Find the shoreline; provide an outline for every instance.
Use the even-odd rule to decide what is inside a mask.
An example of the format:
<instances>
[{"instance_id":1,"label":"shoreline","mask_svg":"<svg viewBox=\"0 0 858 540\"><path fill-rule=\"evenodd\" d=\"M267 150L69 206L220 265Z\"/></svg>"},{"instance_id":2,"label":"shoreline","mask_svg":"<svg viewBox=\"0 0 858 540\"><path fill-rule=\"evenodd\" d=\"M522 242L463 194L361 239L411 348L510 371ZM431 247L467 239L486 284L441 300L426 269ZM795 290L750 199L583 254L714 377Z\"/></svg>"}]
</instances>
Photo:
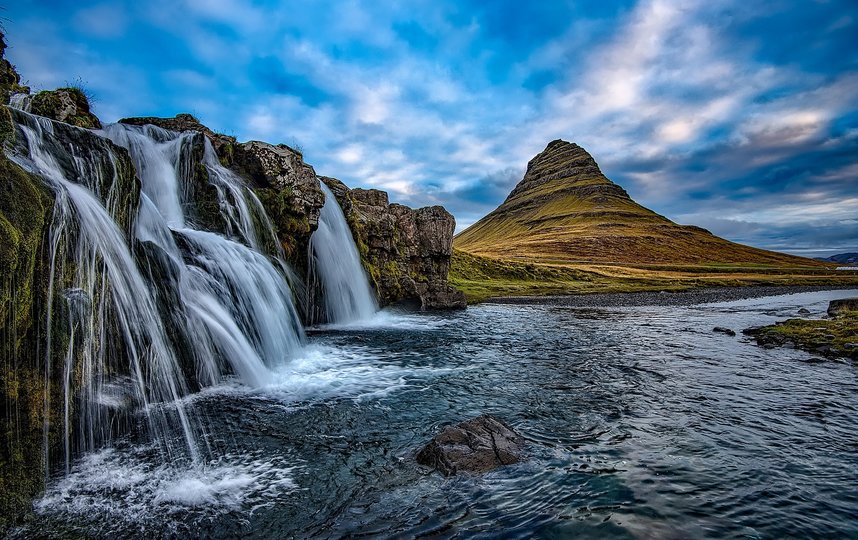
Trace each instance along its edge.
<instances>
[{"instance_id":1,"label":"shoreline","mask_svg":"<svg viewBox=\"0 0 858 540\"><path fill-rule=\"evenodd\" d=\"M858 290L857 285L841 285L837 286L744 286L690 289L678 291L646 291L568 295L490 297L480 303L493 304L526 305L548 305L578 307L623 307L646 306L684 306L776 296L813 292L840 290Z\"/></svg>"}]
</instances>

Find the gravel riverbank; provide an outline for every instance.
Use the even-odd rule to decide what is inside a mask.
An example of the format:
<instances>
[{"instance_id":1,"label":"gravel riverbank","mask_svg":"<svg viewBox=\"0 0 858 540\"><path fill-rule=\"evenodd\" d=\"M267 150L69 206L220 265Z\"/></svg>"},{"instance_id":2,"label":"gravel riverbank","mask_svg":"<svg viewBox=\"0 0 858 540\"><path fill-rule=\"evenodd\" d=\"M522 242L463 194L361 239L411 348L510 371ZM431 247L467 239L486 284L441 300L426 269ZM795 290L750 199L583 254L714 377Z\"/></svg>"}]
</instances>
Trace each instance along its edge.
<instances>
[{"instance_id":1,"label":"gravel riverbank","mask_svg":"<svg viewBox=\"0 0 858 540\"><path fill-rule=\"evenodd\" d=\"M680 291L640 292L624 293L613 293L578 295L498 297L487 299L486 303L504 304L553 305L580 307L648 306L653 305L676 306L731 301L754 298L830 290L857 289L853 286L748 286L742 287L705 288Z\"/></svg>"}]
</instances>

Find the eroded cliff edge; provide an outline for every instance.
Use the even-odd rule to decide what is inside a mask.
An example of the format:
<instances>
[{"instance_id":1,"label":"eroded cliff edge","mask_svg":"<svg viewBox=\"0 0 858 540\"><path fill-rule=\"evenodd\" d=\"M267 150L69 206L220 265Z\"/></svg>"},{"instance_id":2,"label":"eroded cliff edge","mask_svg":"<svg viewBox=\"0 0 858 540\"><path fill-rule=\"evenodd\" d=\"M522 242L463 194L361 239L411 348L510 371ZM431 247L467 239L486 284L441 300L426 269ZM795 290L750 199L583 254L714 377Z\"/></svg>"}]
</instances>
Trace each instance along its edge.
<instances>
[{"instance_id":1,"label":"eroded cliff edge","mask_svg":"<svg viewBox=\"0 0 858 540\"><path fill-rule=\"evenodd\" d=\"M324 181L335 195L345 214L380 306L403 304L423 310L456 309L465 307L465 296L447 282L451 261L455 218L441 206L413 209L400 204L390 203L386 192L373 189L351 189L337 179L317 175L313 167L304 162L302 153L284 144L275 145L258 141L239 143L235 138L216 133L187 113L172 118L141 117L121 119L122 123L137 125L149 124L173 131L197 131L210 140L220 162L243 178L258 196L273 224L288 262L299 272L305 272L307 267L307 248L310 237L318 226L319 214L326 200L319 181ZM207 226L217 228L214 223Z\"/></svg>"}]
</instances>

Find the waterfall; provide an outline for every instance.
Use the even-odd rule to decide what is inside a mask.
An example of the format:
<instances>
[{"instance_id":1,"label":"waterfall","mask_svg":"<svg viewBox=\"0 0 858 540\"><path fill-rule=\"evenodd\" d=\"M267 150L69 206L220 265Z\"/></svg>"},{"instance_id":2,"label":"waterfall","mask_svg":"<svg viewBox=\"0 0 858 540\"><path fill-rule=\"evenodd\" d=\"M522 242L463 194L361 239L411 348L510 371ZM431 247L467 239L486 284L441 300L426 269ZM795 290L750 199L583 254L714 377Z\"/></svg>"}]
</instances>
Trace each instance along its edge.
<instances>
[{"instance_id":1,"label":"waterfall","mask_svg":"<svg viewBox=\"0 0 858 540\"><path fill-rule=\"evenodd\" d=\"M322 287L326 322L333 323L351 322L372 317L379 309L364 269L349 226L335 196L323 181L319 183L325 195L325 203L321 211L318 228L311 237L310 250L311 274L316 276Z\"/></svg>"},{"instance_id":2,"label":"waterfall","mask_svg":"<svg viewBox=\"0 0 858 540\"><path fill-rule=\"evenodd\" d=\"M18 93L10 95L10 101L9 106L13 108L21 110L26 112L30 112L30 106L32 98L31 94Z\"/></svg>"},{"instance_id":3,"label":"waterfall","mask_svg":"<svg viewBox=\"0 0 858 540\"><path fill-rule=\"evenodd\" d=\"M9 158L44 180L55 194L54 212L48 235L49 274L45 310L46 338L44 364L46 382L62 380L62 407L50 403L50 391L45 394L45 449L53 410L62 410L65 467L77 452L93 450L132 430L143 417L146 431L168 459L199 460L205 427L181 399L195 390L237 376L244 384L259 386L270 380L270 369L293 357L306 342L287 277L291 275L286 263L264 247L277 244L272 226L254 193L219 163L208 140L198 134L169 132L153 126L110 125L100 132L86 131L18 111L12 111L21 135ZM192 183L199 182L200 166L205 168L204 178L216 193L222 233L206 230L195 221ZM131 166L115 144L128 150L140 182L139 199Z\"/></svg>"}]
</instances>

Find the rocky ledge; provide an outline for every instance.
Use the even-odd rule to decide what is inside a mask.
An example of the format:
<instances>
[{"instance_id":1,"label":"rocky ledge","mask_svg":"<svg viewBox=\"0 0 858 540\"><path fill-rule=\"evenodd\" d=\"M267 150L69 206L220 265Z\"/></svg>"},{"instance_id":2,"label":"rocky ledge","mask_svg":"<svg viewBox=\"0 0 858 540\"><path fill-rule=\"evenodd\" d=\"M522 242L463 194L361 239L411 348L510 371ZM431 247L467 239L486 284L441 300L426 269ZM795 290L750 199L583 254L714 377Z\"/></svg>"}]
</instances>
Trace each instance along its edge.
<instances>
[{"instance_id":1,"label":"rocky ledge","mask_svg":"<svg viewBox=\"0 0 858 540\"><path fill-rule=\"evenodd\" d=\"M299 269L306 269L307 246L311 235L317 229L320 212L325 200L319 181L324 181L335 195L346 216L381 306L396 304L410 305L422 310L455 309L466 307L464 294L447 283L452 253L452 241L455 224L455 218L441 206L413 209L406 206L389 202L387 193L373 189L350 189L339 180L318 176L312 166L304 162L300 151L283 144L275 145L258 141L240 143L234 138L214 132L189 114L180 114L173 118L144 117L122 119L122 123L137 125L151 124L173 131L196 131L207 137L221 162L247 181L259 198L272 221L289 262Z\"/></svg>"},{"instance_id":2,"label":"rocky ledge","mask_svg":"<svg viewBox=\"0 0 858 540\"><path fill-rule=\"evenodd\" d=\"M414 303L422 310L451 309L465 308L466 303L464 294L447 282L451 263L453 234L455 229L455 218L440 205L415 209L389 202L387 193L373 189L350 189L337 179L322 176L322 179L336 196L353 232L362 259L369 273L382 305Z\"/></svg>"},{"instance_id":3,"label":"rocky ledge","mask_svg":"<svg viewBox=\"0 0 858 540\"><path fill-rule=\"evenodd\" d=\"M829 307L830 319L791 319L767 326L745 329L743 333L750 336L761 346L767 348L784 347L800 349L829 358L848 358L858 361L858 310L851 310L858 306L858 299L833 300Z\"/></svg>"}]
</instances>

